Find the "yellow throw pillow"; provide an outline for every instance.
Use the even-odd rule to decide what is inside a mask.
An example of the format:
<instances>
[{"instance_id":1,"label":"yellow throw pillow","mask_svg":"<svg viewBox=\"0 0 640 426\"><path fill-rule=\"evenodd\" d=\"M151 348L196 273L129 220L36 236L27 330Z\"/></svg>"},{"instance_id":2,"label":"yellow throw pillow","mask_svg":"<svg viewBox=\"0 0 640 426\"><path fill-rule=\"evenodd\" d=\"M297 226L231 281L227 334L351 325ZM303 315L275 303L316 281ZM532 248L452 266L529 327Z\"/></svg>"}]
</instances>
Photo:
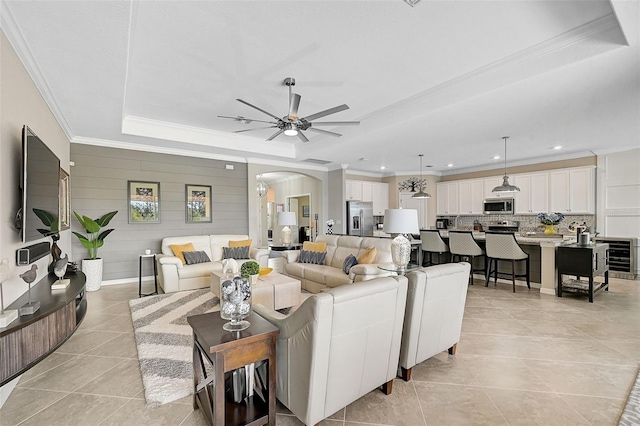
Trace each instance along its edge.
<instances>
[{"instance_id":1,"label":"yellow throw pillow","mask_svg":"<svg viewBox=\"0 0 640 426\"><path fill-rule=\"evenodd\" d=\"M175 256L179 258L182 262L183 264L187 264L184 257L183 252L195 251L195 249L192 243L186 243L188 244L180 245L169 245L174 255Z\"/></svg>"},{"instance_id":2,"label":"yellow throw pillow","mask_svg":"<svg viewBox=\"0 0 640 426\"><path fill-rule=\"evenodd\" d=\"M303 250L317 252L325 252L326 250L326 242L315 242L305 241L302 248Z\"/></svg>"},{"instance_id":3,"label":"yellow throw pillow","mask_svg":"<svg viewBox=\"0 0 640 426\"><path fill-rule=\"evenodd\" d=\"M368 247L357 259L357 263L360 264L372 264L377 254L377 250L376 247Z\"/></svg>"},{"instance_id":4,"label":"yellow throw pillow","mask_svg":"<svg viewBox=\"0 0 640 426\"><path fill-rule=\"evenodd\" d=\"M237 247L251 246L252 240L253 239L249 239L245 240L241 240L233 241L229 241L229 246L230 248Z\"/></svg>"}]
</instances>

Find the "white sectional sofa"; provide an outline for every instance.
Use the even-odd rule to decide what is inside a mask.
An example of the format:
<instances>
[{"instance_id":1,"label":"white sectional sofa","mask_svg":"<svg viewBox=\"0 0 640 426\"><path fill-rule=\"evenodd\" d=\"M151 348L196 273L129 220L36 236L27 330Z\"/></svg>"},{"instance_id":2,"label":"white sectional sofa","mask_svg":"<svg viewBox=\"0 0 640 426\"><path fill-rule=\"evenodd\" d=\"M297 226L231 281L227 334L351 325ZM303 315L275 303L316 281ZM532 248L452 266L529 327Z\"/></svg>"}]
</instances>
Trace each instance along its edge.
<instances>
[{"instance_id":1,"label":"white sectional sofa","mask_svg":"<svg viewBox=\"0 0 640 426\"><path fill-rule=\"evenodd\" d=\"M387 238L325 235L317 237L316 242L327 242L325 265L320 265L298 262L300 250L283 251L282 255L287 262L284 268L286 274L301 281L302 288L313 293L317 293L327 288L331 288L346 284L392 275L378 268L378 264L391 263L391 239ZM359 264L352 267L348 275L342 269L345 258L350 254L359 257L368 247L376 247L377 254L372 264Z\"/></svg>"},{"instance_id":2,"label":"white sectional sofa","mask_svg":"<svg viewBox=\"0 0 640 426\"><path fill-rule=\"evenodd\" d=\"M248 240L248 235L204 235L173 237L163 238L161 248L162 254L157 255L159 282L165 293L202 288L208 288L211 284L211 271L222 271L223 247L229 247L229 241ZM186 265L177 257L173 255L170 245L182 245L192 243L196 251L205 251L212 262ZM257 261L261 267L267 267L269 254L269 249L259 249L251 247L250 252L250 258ZM245 261L238 260L239 265Z\"/></svg>"}]
</instances>

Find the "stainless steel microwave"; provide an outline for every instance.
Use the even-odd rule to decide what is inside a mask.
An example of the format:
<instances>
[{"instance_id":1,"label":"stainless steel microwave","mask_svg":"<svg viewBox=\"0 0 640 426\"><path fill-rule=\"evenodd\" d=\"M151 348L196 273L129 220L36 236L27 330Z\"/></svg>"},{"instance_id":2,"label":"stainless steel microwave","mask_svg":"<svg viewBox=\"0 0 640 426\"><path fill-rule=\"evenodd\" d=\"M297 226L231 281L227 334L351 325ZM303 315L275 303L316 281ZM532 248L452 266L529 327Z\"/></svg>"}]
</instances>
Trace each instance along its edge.
<instances>
[{"instance_id":1,"label":"stainless steel microwave","mask_svg":"<svg viewBox=\"0 0 640 426\"><path fill-rule=\"evenodd\" d=\"M483 208L484 214L514 214L514 198L501 198L499 199L485 199Z\"/></svg>"}]
</instances>

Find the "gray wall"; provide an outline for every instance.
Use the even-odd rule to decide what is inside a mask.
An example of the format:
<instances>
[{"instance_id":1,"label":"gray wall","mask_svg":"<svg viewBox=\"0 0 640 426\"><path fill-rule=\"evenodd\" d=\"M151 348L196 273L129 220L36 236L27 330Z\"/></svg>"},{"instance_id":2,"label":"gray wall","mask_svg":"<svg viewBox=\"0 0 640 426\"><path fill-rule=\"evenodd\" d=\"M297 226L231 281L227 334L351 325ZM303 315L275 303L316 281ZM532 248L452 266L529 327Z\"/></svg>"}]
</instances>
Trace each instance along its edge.
<instances>
[{"instance_id":1,"label":"gray wall","mask_svg":"<svg viewBox=\"0 0 640 426\"><path fill-rule=\"evenodd\" d=\"M247 165L242 163L197 158L76 144L71 144L71 161L75 163L71 170L71 210L95 219L105 213L115 210L119 212L107 227L116 229L107 238L103 247L99 249L98 255L104 259L103 280L137 278L139 255L147 248L159 254L162 238L172 236L220 234L248 234ZM128 224L127 180L160 182L160 224ZM185 223L185 184L212 185L213 213L213 223ZM86 250L74 236L72 242L73 260L79 260L86 257ZM72 220L72 231L82 231L74 216ZM226 170L226 164L232 164L235 170ZM144 275L150 275L149 271L145 268Z\"/></svg>"}]
</instances>

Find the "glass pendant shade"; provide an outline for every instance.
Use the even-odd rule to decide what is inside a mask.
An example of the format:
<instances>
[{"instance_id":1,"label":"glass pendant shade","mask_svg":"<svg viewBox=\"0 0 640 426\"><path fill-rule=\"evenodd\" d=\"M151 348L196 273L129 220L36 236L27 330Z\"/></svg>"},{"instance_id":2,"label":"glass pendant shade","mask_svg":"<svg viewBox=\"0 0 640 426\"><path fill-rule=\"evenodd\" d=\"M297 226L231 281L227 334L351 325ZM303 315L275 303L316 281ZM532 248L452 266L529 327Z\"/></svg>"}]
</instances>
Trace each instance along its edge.
<instances>
[{"instance_id":1,"label":"glass pendant shade","mask_svg":"<svg viewBox=\"0 0 640 426\"><path fill-rule=\"evenodd\" d=\"M518 192L520 191L519 187L510 184L508 179L507 168L506 166L507 162L507 150L506 143L509 136L503 137L504 141L505 150L504 161L504 170L503 183L500 185L492 189L492 193L507 193Z\"/></svg>"},{"instance_id":2,"label":"glass pendant shade","mask_svg":"<svg viewBox=\"0 0 640 426\"><path fill-rule=\"evenodd\" d=\"M269 186L263 181L259 181L256 185L256 192L257 194L260 198L264 198L267 194L269 190Z\"/></svg>"}]
</instances>

